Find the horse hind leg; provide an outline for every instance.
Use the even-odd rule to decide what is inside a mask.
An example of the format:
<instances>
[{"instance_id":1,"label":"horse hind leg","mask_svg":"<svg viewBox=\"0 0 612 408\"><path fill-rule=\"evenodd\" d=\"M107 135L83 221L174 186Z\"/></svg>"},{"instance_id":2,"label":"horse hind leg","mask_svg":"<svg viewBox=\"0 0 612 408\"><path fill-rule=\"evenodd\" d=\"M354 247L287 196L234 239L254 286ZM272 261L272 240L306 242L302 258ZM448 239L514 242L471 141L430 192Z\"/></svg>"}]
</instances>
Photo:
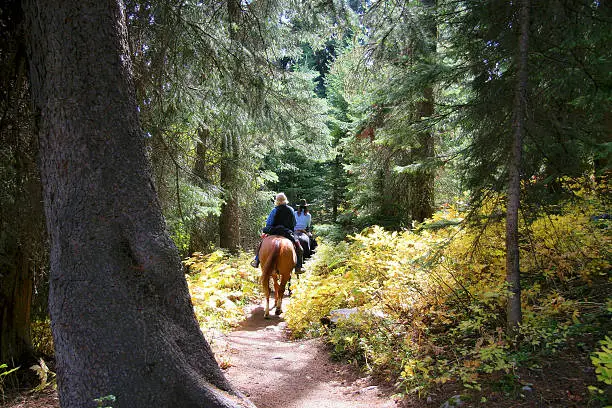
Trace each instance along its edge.
<instances>
[{"instance_id":1,"label":"horse hind leg","mask_svg":"<svg viewBox=\"0 0 612 408\"><path fill-rule=\"evenodd\" d=\"M290 270L289 273L282 273L281 276L280 284L278 290L278 299L276 308L275 313L277 316L281 314L282 314L282 302L286 286L290 278Z\"/></svg>"},{"instance_id":2,"label":"horse hind leg","mask_svg":"<svg viewBox=\"0 0 612 408\"><path fill-rule=\"evenodd\" d=\"M275 274L273 274L272 281L273 279L274 289L274 298L275 296L274 308L278 308L279 300L279 290L278 276Z\"/></svg>"},{"instance_id":3,"label":"horse hind leg","mask_svg":"<svg viewBox=\"0 0 612 408\"><path fill-rule=\"evenodd\" d=\"M262 284L264 295L266 301L264 313L264 318L269 318L269 309L270 311L269 302L270 293L269 282L270 277L268 274L264 273L262 277Z\"/></svg>"}]
</instances>

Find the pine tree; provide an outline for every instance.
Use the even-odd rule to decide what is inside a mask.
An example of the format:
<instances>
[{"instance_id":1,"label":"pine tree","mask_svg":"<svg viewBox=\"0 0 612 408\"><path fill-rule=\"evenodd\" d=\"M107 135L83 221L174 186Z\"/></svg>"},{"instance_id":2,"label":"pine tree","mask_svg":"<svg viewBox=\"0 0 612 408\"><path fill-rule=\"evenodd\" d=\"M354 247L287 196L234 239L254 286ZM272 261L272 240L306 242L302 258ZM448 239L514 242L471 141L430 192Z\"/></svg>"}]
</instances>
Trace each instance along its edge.
<instances>
[{"instance_id":1,"label":"pine tree","mask_svg":"<svg viewBox=\"0 0 612 408\"><path fill-rule=\"evenodd\" d=\"M483 2L469 1L441 1L439 18L443 23L444 65L440 67L440 82L448 88L460 86L462 92L447 94L445 113L451 119L448 124L460 130L466 147L462 166L467 187L471 190L472 204L475 208L492 196L504 196L507 201L507 273L510 292L508 307L508 326L514 330L521 319L518 244L519 205L528 219L531 206L539 207L558 200L563 190L559 180L563 177L587 177L593 173L593 157L608 157L605 142L605 112L609 109L610 81L603 67L610 64L611 54L605 43L610 41L610 31L605 27L610 21L610 7L602 3L583 1L508 2L500 1Z\"/></svg>"}]
</instances>

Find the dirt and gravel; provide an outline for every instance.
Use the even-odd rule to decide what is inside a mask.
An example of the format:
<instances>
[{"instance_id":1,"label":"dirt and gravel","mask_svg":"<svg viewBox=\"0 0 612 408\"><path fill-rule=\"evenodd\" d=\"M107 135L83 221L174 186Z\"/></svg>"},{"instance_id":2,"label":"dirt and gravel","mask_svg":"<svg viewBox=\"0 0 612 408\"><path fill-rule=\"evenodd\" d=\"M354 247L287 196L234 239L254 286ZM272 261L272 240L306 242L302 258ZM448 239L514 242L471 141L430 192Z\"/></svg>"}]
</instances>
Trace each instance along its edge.
<instances>
[{"instance_id":1,"label":"dirt and gravel","mask_svg":"<svg viewBox=\"0 0 612 408\"><path fill-rule=\"evenodd\" d=\"M386 408L397 407L391 395L394 390L374 383L370 377L360 375L350 366L332 361L326 348L320 339L314 339L293 341L289 339L285 323L282 318L272 316L269 320L263 319L263 307L252 307L249 316L237 330L213 340L213 347L221 357L222 365L230 364L225 373L237 389L244 393L260 408Z\"/></svg>"}]
</instances>

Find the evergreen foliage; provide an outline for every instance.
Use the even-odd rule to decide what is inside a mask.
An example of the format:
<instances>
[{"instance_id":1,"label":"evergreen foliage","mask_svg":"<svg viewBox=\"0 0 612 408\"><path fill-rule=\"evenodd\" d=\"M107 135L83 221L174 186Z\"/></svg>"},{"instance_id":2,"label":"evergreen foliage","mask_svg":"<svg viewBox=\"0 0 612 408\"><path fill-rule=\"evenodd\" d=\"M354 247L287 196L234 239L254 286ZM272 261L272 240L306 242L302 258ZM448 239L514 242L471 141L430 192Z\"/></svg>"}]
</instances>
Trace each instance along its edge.
<instances>
[{"instance_id":1,"label":"evergreen foliage","mask_svg":"<svg viewBox=\"0 0 612 408\"><path fill-rule=\"evenodd\" d=\"M314 73L295 63L302 53L304 40L316 47L322 34L313 30L326 24L325 15L313 17L310 7L299 2L233 3L166 2L129 2L128 10L140 105L145 131L149 135L158 189L170 226L184 253L188 250L206 250L187 244L191 233L214 241L217 234L204 233L201 220L219 216L224 204L235 200L241 213L223 214L222 218L231 219L248 234L243 246L252 247L254 225L263 215L252 211L253 200L267 175L257 176L263 155L273 145L281 149L291 146L324 155L326 150L325 103L314 95ZM207 157L202 164L205 172L194 176L198 142L202 143ZM222 154L223 141L229 133L232 138L235 152L228 156ZM221 168L234 169L231 180L219 179ZM205 189L201 194L182 193L182 185L189 190ZM198 140L206 128L207 140ZM264 205L265 200L255 203L256 209Z\"/></svg>"},{"instance_id":2,"label":"evergreen foliage","mask_svg":"<svg viewBox=\"0 0 612 408\"><path fill-rule=\"evenodd\" d=\"M525 194L526 202L541 201L547 196L554 200L562 192L555 181L563 176L577 177L593 171L593 160L599 160L598 172L607 171L609 151L606 140L607 127L605 118L610 106L610 85L609 71L611 54L609 49L611 12L608 4L585 1L551 1L533 3L531 8L530 49L528 59L527 132L524 142L522 180L533 178L539 183L531 183ZM454 115L454 125L468 137L470 142L461 160L466 182L473 193L472 199L475 203L490 190L500 191L505 184L512 116L513 88L516 81L517 67L513 59L517 52L517 10L512 2L450 2L440 1L440 20L444 27L441 33L445 45L444 64L439 76L440 83L449 88L461 84L466 92L455 97L450 94L448 115Z\"/></svg>"}]
</instances>

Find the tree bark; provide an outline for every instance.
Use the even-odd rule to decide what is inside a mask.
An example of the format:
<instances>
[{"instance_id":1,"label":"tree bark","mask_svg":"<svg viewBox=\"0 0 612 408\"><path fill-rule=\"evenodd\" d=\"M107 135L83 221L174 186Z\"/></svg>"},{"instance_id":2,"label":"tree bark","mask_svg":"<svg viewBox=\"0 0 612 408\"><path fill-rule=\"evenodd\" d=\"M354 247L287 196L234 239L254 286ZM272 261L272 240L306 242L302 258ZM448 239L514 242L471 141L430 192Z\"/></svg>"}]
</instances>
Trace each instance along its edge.
<instances>
[{"instance_id":1,"label":"tree bark","mask_svg":"<svg viewBox=\"0 0 612 408\"><path fill-rule=\"evenodd\" d=\"M203 189L207 188L210 183L212 183L213 176L210 171L212 167L209 162L208 145L210 137L210 129L203 127L198 130L198 139L196 143L196 155L193 172L193 184ZM193 220L190 230L189 254L209 250L211 243L216 243L216 239L218 231L217 218L209 215L203 219Z\"/></svg>"},{"instance_id":2,"label":"tree bark","mask_svg":"<svg viewBox=\"0 0 612 408\"><path fill-rule=\"evenodd\" d=\"M62 407L93 407L95 398L111 395L116 396L115 408L164 407L236 407L253 405L238 396L220 370L195 318L177 250L168 235L153 184L137 113L123 6L122 2L87 0L55 2L51 8L44 0L26 0L23 7L28 22L30 74L33 98L39 124L40 158L44 204L51 244L51 267L49 304L56 355L59 396Z\"/></svg>"},{"instance_id":3,"label":"tree bark","mask_svg":"<svg viewBox=\"0 0 612 408\"><path fill-rule=\"evenodd\" d=\"M21 246L15 246L9 254L5 253L3 257L9 255L0 265L2 269L0 281L0 362L16 364L32 359L32 354L30 332L30 312L32 301L33 278L32 271Z\"/></svg>"},{"instance_id":4,"label":"tree bark","mask_svg":"<svg viewBox=\"0 0 612 408\"><path fill-rule=\"evenodd\" d=\"M411 187L412 202L411 209L412 219L419 222L423 222L426 218L431 218L434 211L434 176L433 172L430 168L426 168L417 172ZM418 136L419 147L417 148L415 153L419 160L424 161L431 160L435 155L435 149L433 133L432 129L424 129ZM417 111L419 116L418 120L431 117L434 113L434 96L432 86L427 86L423 92L423 100L418 104ZM437 26L436 22L433 18L426 29L428 34L430 43L429 48L425 51L428 55L432 55L436 53L437 36ZM432 15L438 1L435 0L421 0L421 3Z\"/></svg>"},{"instance_id":5,"label":"tree bark","mask_svg":"<svg viewBox=\"0 0 612 408\"><path fill-rule=\"evenodd\" d=\"M220 184L224 191L224 203L222 204L219 222L219 227L220 247L236 253L240 248L240 212L238 198L238 184L236 175L239 158L239 149L237 137L232 131L222 137L222 149L220 172Z\"/></svg>"},{"instance_id":6,"label":"tree bark","mask_svg":"<svg viewBox=\"0 0 612 408\"><path fill-rule=\"evenodd\" d=\"M341 158L337 153L332 164L332 194L331 198L332 210L332 222L338 222L338 217L340 202L340 197L342 196L341 189L342 188L340 180L341 180L343 170Z\"/></svg>"},{"instance_id":7,"label":"tree bark","mask_svg":"<svg viewBox=\"0 0 612 408\"><path fill-rule=\"evenodd\" d=\"M3 161L0 167L0 184L3 188L0 198L0 363L5 363L24 366L36 361L33 354L30 331L34 276L37 261L43 261L45 249L45 239L43 213L41 202L41 188L35 161L37 151L32 126L32 116L29 108L31 99L27 82L26 61L23 45L23 30L19 29L22 22L20 3L9 2L2 17L2 32L4 41L0 46L0 146Z\"/></svg>"},{"instance_id":8,"label":"tree bark","mask_svg":"<svg viewBox=\"0 0 612 408\"><path fill-rule=\"evenodd\" d=\"M419 222L423 222L427 218L431 218L434 211L434 175L431 169L428 168L418 171L411 186L412 204L412 219ZM419 160L431 160L435 155L434 138L431 130L424 130L418 135L419 146L416 150L416 155ZM419 103L418 111L421 119L431 117L434 113L433 90L429 85L424 91L424 100Z\"/></svg>"},{"instance_id":9,"label":"tree bark","mask_svg":"<svg viewBox=\"0 0 612 408\"><path fill-rule=\"evenodd\" d=\"M508 187L506 229L507 282L510 291L507 304L507 324L510 332L515 333L522 319L519 250L519 234L520 178L522 147L522 142L525 130L526 115L528 68L529 0L522 0L520 4L519 23L520 30L517 60L517 78L513 110L512 139L510 157L508 168Z\"/></svg>"}]
</instances>

